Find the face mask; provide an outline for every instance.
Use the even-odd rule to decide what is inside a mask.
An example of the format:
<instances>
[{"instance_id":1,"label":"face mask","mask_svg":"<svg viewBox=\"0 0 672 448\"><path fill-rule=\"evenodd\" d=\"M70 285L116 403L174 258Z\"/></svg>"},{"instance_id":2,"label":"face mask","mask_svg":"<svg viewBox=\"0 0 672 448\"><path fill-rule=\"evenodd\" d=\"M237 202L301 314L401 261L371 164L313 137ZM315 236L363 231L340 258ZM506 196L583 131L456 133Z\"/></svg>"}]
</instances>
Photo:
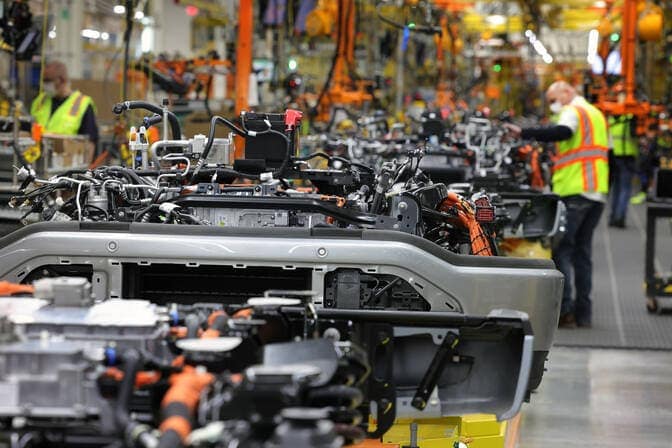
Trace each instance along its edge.
<instances>
[{"instance_id":1,"label":"face mask","mask_svg":"<svg viewBox=\"0 0 672 448\"><path fill-rule=\"evenodd\" d=\"M563 107L563 105L558 101L554 101L556 102L551 103L549 107L550 111L555 114L556 114L560 113Z\"/></svg>"},{"instance_id":2,"label":"face mask","mask_svg":"<svg viewBox=\"0 0 672 448\"><path fill-rule=\"evenodd\" d=\"M44 83L43 84L43 92L48 95L51 96L55 95L56 91L55 84L52 82L46 82Z\"/></svg>"}]
</instances>

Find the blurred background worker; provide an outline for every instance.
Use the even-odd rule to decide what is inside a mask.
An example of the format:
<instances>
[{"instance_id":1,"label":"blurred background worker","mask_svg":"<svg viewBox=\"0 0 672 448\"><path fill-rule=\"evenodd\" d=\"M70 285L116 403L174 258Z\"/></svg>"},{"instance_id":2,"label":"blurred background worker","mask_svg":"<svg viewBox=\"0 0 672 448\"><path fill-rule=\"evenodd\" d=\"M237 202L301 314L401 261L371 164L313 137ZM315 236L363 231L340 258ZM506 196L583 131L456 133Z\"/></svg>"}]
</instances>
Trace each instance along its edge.
<instances>
[{"instance_id":1,"label":"blurred background worker","mask_svg":"<svg viewBox=\"0 0 672 448\"><path fill-rule=\"evenodd\" d=\"M610 207L609 226L614 227L625 228L628 203L630 199L633 178L636 172L636 166L639 149L638 141L633 131L635 123L632 116L613 116L608 119L612 146L612 162L610 166L613 171L611 175L613 180L611 191L612 195Z\"/></svg>"},{"instance_id":2,"label":"blurred background worker","mask_svg":"<svg viewBox=\"0 0 672 448\"><path fill-rule=\"evenodd\" d=\"M606 119L602 113L576 92L572 86L563 81L557 81L548 88L546 95L551 111L557 118L555 125L522 129L512 126L513 133L520 133L523 138L557 142L557 155L552 180L554 193L559 195L567 208L567 225L566 232L553 252L553 257L559 270L565 275L565 279L559 327L590 327L592 323L592 303L590 298L592 287L592 239L607 200L609 175L608 160L608 136ZM571 300L575 289L575 300Z\"/></svg>"},{"instance_id":3,"label":"blurred background worker","mask_svg":"<svg viewBox=\"0 0 672 448\"><path fill-rule=\"evenodd\" d=\"M72 91L66 66L62 62L52 61L45 66L43 77L43 90L34 100L31 107L31 114L38 124L42 126L43 133L63 135L86 135L91 143L90 154L92 155L98 141L99 135L95 112L95 105L90 97L77 90Z\"/></svg>"}]
</instances>

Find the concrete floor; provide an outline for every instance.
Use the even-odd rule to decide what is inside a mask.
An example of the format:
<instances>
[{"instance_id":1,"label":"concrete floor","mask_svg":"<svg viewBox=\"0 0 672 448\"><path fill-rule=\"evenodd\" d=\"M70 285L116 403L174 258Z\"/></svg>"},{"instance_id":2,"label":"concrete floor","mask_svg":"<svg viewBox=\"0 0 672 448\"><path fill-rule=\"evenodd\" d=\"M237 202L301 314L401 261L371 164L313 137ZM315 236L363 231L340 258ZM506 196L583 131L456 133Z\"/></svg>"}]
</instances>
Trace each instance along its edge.
<instances>
[{"instance_id":1,"label":"concrete floor","mask_svg":"<svg viewBox=\"0 0 672 448\"><path fill-rule=\"evenodd\" d=\"M555 347L551 352L548 368L538 392L533 395L530 403L523 406L518 448L558 448L579 447L602 448L622 447L643 448L672 448L672 351L646 351Z\"/></svg>"}]
</instances>

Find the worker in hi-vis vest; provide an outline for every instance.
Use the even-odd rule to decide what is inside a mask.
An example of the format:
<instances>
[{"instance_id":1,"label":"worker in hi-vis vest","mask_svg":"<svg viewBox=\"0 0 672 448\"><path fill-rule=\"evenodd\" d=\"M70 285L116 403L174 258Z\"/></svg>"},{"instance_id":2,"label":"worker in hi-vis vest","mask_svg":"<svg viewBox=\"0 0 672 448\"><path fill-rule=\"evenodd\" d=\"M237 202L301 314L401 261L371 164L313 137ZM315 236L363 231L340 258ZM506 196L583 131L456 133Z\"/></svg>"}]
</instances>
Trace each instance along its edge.
<instances>
[{"instance_id":1,"label":"worker in hi-vis vest","mask_svg":"<svg viewBox=\"0 0 672 448\"><path fill-rule=\"evenodd\" d=\"M612 227L626 228L626 221L627 210L632 188L632 181L637 169L637 159L639 152L639 145L633 129L635 122L632 116L625 115L609 117L609 130L611 138L612 164L612 195L610 207L609 224Z\"/></svg>"},{"instance_id":2,"label":"worker in hi-vis vest","mask_svg":"<svg viewBox=\"0 0 672 448\"><path fill-rule=\"evenodd\" d=\"M71 135L86 135L91 143L91 156L98 141L99 136L95 113L95 105L90 97L77 90L73 91L70 85L67 69L64 63L57 61L53 61L46 64L43 74L43 86L42 91L34 100L31 107L31 114L35 120L42 128L42 132L46 134Z\"/></svg>"},{"instance_id":3,"label":"worker in hi-vis vest","mask_svg":"<svg viewBox=\"0 0 672 448\"><path fill-rule=\"evenodd\" d=\"M546 96L551 112L556 116L554 125L526 129L510 126L512 132L526 139L557 142L557 149L552 180L553 190L567 207L567 230L552 253L557 267L565 275L565 279L559 327L592 326L592 304L590 296L592 288L592 238L607 201L609 175L608 160L608 135L606 119L602 113L578 94L572 86L563 81L557 81L548 88Z\"/></svg>"}]
</instances>

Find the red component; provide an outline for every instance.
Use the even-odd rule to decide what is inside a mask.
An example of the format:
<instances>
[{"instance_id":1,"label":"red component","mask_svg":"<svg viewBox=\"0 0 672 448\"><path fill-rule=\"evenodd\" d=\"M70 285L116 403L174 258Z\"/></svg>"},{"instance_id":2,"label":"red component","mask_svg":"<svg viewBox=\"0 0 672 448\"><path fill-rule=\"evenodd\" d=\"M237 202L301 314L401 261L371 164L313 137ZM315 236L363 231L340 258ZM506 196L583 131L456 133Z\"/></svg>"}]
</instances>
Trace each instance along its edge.
<instances>
[{"instance_id":1,"label":"red component","mask_svg":"<svg viewBox=\"0 0 672 448\"><path fill-rule=\"evenodd\" d=\"M195 17L199 12L199 8L195 6L191 5L187 5L185 8L185 10L186 14L190 17Z\"/></svg>"},{"instance_id":2,"label":"red component","mask_svg":"<svg viewBox=\"0 0 672 448\"><path fill-rule=\"evenodd\" d=\"M477 206L475 212L475 219L480 223L489 223L495 221L495 207L491 206Z\"/></svg>"},{"instance_id":3,"label":"red component","mask_svg":"<svg viewBox=\"0 0 672 448\"><path fill-rule=\"evenodd\" d=\"M292 109L287 109L285 112L285 119L286 131L290 131L296 128L301 122L303 113L300 111Z\"/></svg>"},{"instance_id":4,"label":"red component","mask_svg":"<svg viewBox=\"0 0 672 448\"><path fill-rule=\"evenodd\" d=\"M477 207L490 207L491 205L489 198L486 196L482 196L478 198L474 201L474 202Z\"/></svg>"}]
</instances>

